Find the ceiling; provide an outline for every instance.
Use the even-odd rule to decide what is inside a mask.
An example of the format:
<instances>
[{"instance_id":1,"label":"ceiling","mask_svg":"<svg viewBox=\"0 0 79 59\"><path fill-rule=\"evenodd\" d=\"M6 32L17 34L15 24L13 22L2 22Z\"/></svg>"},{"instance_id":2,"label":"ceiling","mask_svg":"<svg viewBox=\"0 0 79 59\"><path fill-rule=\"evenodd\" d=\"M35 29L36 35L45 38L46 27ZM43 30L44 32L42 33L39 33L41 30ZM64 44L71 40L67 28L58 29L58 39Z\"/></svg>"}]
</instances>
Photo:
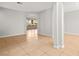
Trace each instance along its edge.
<instances>
[{"instance_id":1,"label":"ceiling","mask_svg":"<svg viewBox=\"0 0 79 59\"><path fill-rule=\"evenodd\" d=\"M70 12L74 11L79 10L79 2L64 2L64 11L66 12Z\"/></svg>"},{"instance_id":2,"label":"ceiling","mask_svg":"<svg viewBox=\"0 0 79 59\"><path fill-rule=\"evenodd\" d=\"M29 12L39 12L47 9L52 7L52 4L55 4L51 2L22 2L22 4L17 4L17 2L0 2L0 7L2 7L15 10ZM79 10L79 2L65 2L63 3L64 5L64 10L65 12L69 12Z\"/></svg>"},{"instance_id":3,"label":"ceiling","mask_svg":"<svg viewBox=\"0 0 79 59\"><path fill-rule=\"evenodd\" d=\"M0 2L0 6L6 8L16 10L28 12L39 12L52 7L52 2L21 2L21 4L17 4L17 2Z\"/></svg>"}]
</instances>

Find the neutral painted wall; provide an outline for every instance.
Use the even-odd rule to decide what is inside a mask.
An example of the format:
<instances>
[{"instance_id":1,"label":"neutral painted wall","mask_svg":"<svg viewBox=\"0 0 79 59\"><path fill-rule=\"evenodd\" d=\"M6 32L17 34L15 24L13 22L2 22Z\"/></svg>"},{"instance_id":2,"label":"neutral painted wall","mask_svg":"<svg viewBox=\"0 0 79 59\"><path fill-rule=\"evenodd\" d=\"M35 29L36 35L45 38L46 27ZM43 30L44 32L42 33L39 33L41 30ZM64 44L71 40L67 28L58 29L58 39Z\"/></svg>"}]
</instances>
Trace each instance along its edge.
<instances>
[{"instance_id":1,"label":"neutral painted wall","mask_svg":"<svg viewBox=\"0 0 79 59\"><path fill-rule=\"evenodd\" d=\"M39 18L40 16L39 22L38 33L43 35L52 36L52 9L48 9L39 13Z\"/></svg>"},{"instance_id":2,"label":"neutral painted wall","mask_svg":"<svg viewBox=\"0 0 79 59\"><path fill-rule=\"evenodd\" d=\"M24 28L25 24L25 23L26 17L25 19L25 14L26 13L17 11L4 8L1 8L0 6L0 36L4 36L11 35L23 34L25 30L25 26Z\"/></svg>"},{"instance_id":3,"label":"neutral painted wall","mask_svg":"<svg viewBox=\"0 0 79 59\"><path fill-rule=\"evenodd\" d=\"M34 16L38 17L38 14L36 13L30 13L18 11L4 8L0 7L0 37L13 36L17 35L24 34L26 30L26 24L27 26L26 19L27 21L26 17L28 16L32 17L30 16Z\"/></svg>"},{"instance_id":4,"label":"neutral painted wall","mask_svg":"<svg viewBox=\"0 0 79 59\"><path fill-rule=\"evenodd\" d=\"M25 25L27 25L26 22L26 17L29 16L35 16L39 18L41 19L39 20L38 21L38 33L44 35L52 36L52 12L51 11L53 10L50 9L40 12L39 15L36 13L27 13L19 11L12 10L4 8L1 8L0 6L0 37L2 36L15 35L19 34L17 35L25 33Z\"/></svg>"},{"instance_id":5,"label":"neutral painted wall","mask_svg":"<svg viewBox=\"0 0 79 59\"><path fill-rule=\"evenodd\" d=\"M79 9L78 11L74 11L66 13L65 14L65 18L64 16L65 22L64 21L65 28L65 32L69 34L72 34L79 35Z\"/></svg>"}]
</instances>

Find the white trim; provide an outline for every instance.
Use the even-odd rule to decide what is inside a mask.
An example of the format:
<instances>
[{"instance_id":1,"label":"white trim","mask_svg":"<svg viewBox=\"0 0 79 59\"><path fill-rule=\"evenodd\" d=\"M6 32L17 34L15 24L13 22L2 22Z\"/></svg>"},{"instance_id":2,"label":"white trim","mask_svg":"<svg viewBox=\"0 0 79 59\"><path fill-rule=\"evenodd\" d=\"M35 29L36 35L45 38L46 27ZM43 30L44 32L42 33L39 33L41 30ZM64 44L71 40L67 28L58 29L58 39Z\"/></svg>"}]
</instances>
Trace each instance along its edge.
<instances>
[{"instance_id":1,"label":"white trim","mask_svg":"<svg viewBox=\"0 0 79 59\"><path fill-rule=\"evenodd\" d=\"M22 33L20 34L14 34L12 35L0 36L0 38L10 37L20 35L24 35L26 33Z\"/></svg>"},{"instance_id":2,"label":"white trim","mask_svg":"<svg viewBox=\"0 0 79 59\"><path fill-rule=\"evenodd\" d=\"M52 35L41 33L37 33L40 35L48 36L52 37ZM53 36L54 36L54 35L53 34Z\"/></svg>"},{"instance_id":3,"label":"white trim","mask_svg":"<svg viewBox=\"0 0 79 59\"><path fill-rule=\"evenodd\" d=\"M65 32L63 33L71 35L75 35L79 36L79 34L77 33L75 33Z\"/></svg>"}]
</instances>

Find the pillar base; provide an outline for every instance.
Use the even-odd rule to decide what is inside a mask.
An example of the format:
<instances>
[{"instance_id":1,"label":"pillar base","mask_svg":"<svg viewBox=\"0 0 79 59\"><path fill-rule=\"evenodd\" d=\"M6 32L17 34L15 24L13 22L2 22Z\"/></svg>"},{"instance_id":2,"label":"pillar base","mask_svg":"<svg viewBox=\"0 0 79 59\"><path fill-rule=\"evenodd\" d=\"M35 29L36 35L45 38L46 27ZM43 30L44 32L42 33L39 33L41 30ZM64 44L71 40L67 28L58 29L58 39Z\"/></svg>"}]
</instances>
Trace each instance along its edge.
<instances>
[{"instance_id":1,"label":"pillar base","mask_svg":"<svg viewBox=\"0 0 79 59\"><path fill-rule=\"evenodd\" d=\"M54 45L53 47L58 49L59 48L64 48L64 45Z\"/></svg>"}]
</instances>

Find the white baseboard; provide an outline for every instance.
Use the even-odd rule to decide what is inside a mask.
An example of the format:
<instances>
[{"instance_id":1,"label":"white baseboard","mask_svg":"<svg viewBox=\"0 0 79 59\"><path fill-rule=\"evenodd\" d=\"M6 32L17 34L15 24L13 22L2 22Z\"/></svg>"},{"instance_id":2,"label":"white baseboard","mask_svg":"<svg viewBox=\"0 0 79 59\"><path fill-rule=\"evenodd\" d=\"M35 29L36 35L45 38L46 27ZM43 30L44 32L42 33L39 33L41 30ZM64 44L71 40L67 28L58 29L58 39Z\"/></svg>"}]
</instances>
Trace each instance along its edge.
<instances>
[{"instance_id":1,"label":"white baseboard","mask_svg":"<svg viewBox=\"0 0 79 59\"><path fill-rule=\"evenodd\" d=\"M12 35L0 36L0 38L10 37L14 36L23 35L26 33L21 33L19 34L14 34Z\"/></svg>"},{"instance_id":2,"label":"white baseboard","mask_svg":"<svg viewBox=\"0 0 79 59\"><path fill-rule=\"evenodd\" d=\"M39 35L50 36L50 37L52 36L48 34L38 33Z\"/></svg>"},{"instance_id":3,"label":"white baseboard","mask_svg":"<svg viewBox=\"0 0 79 59\"><path fill-rule=\"evenodd\" d=\"M79 34L75 33L65 32L65 34L74 35L75 35L79 36Z\"/></svg>"}]
</instances>

